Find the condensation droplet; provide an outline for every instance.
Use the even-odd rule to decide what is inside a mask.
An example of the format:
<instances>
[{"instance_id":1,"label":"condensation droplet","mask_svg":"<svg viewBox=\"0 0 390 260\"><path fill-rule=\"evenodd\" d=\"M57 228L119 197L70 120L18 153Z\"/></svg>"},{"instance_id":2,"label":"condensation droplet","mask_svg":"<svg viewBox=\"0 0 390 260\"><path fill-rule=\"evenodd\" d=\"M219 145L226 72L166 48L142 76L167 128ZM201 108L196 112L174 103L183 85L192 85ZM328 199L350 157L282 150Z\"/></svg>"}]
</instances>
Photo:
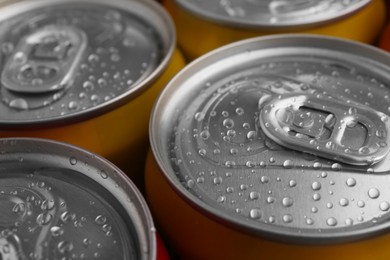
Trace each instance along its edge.
<instances>
[{"instance_id":1,"label":"condensation droplet","mask_svg":"<svg viewBox=\"0 0 390 260\"><path fill-rule=\"evenodd\" d=\"M340 171L342 168L341 164L337 163L333 163L335 164L332 164L331 168L336 171Z\"/></svg>"},{"instance_id":2,"label":"condensation droplet","mask_svg":"<svg viewBox=\"0 0 390 260\"><path fill-rule=\"evenodd\" d=\"M321 189L321 183L317 182L313 182L315 183L312 183L312 189L316 191Z\"/></svg>"},{"instance_id":3,"label":"condensation droplet","mask_svg":"<svg viewBox=\"0 0 390 260\"><path fill-rule=\"evenodd\" d=\"M69 160L70 164L72 165L76 165L78 161L77 162L77 158L73 157L72 156Z\"/></svg>"},{"instance_id":4,"label":"condensation droplet","mask_svg":"<svg viewBox=\"0 0 390 260\"><path fill-rule=\"evenodd\" d=\"M348 206L349 202L348 199L344 198L342 198L341 200L340 198L339 204L343 207Z\"/></svg>"},{"instance_id":5,"label":"condensation droplet","mask_svg":"<svg viewBox=\"0 0 390 260\"><path fill-rule=\"evenodd\" d=\"M289 186L291 187L295 187L297 184L298 183L294 180L290 180L289 182Z\"/></svg>"},{"instance_id":6,"label":"condensation droplet","mask_svg":"<svg viewBox=\"0 0 390 260\"><path fill-rule=\"evenodd\" d=\"M262 176L260 179L261 183L266 184L264 183L268 183L270 179L268 179L270 178L266 176Z\"/></svg>"},{"instance_id":7,"label":"condensation droplet","mask_svg":"<svg viewBox=\"0 0 390 260\"><path fill-rule=\"evenodd\" d=\"M353 178L348 178L346 182L347 186L350 187L354 187L356 184L356 180Z\"/></svg>"},{"instance_id":8,"label":"condensation droplet","mask_svg":"<svg viewBox=\"0 0 390 260\"><path fill-rule=\"evenodd\" d=\"M380 210L384 211L388 211L390 209L390 205L389 202L383 201L385 202L381 202L379 206Z\"/></svg>"},{"instance_id":9,"label":"condensation droplet","mask_svg":"<svg viewBox=\"0 0 390 260\"><path fill-rule=\"evenodd\" d=\"M375 188L371 188L368 192L368 195L371 199L375 199L379 197L380 195L380 194L379 190Z\"/></svg>"},{"instance_id":10,"label":"condensation droplet","mask_svg":"<svg viewBox=\"0 0 390 260\"><path fill-rule=\"evenodd\" d=\"M294 164L291 160L286 160L285 162L284 160L283 166L284 168L289 169L293 168Z\"/></svg>"},{"instance_id":11,"label":"condensation droplet","mask_svg":"<svg viewBox=\"0 0 390 260\"><path fill-rule=\"evenodd\" d=\"M250 218L255 219L260 219L262 214L260 209L251 209L250 212Z\"/></svg>"},{"instance_id":12,"label":"condensation droplet","mask_svg":"<svg viewBox=\"0 0 390 260\"><path fill-rule=\"evenodd\" d=\"M326 222L328 226L336 226L337 224L337 220L333 217L329 217L331 218L328 218Z\"/></svg>"},{"instance_id":13,"label":"condensation droplet","mask_svg":"<svg viewBox=\"0 0 390 260\"><path fill-rule=\"evenodd\" d=\"M52 200L44 200L41 205L41 209L44 210L48 211L49 210L53 209L55 205L55 202Z\"/></svg>"},{"instance_id":14,"label":"condensation droplet","mask_svg":"<svg viewBox=\"0 0 390 260\"><path fill-rule=\"evenodd\" d=\"M39 214L36 219L37 224L42 226L45 225L49 224L53 217L49 212L45 212L40 214Z\"/></svg>"},{"instance_id":15,"label":"condensation droplet","mask_svg":"<svg viewBox=\"0 0 390 260\"><path fill-rule=\"evenodd\" d=\"M361 201L358 201L357 204L357 206L361 208L365 207L365 202Z\"/></svg>"},{"instance_id":16,"label":"condensation droplet","mask_svg":"<svg viewBox=\"0 0 390 260\"><path fill-rule=\"evenodd\" d=\"M283 217L283 222L285 223L289 223L293 222L293 218L292 215L288 214L285 214Z\"/></svg>"},{"instance_id":17,"label":"condensation droplet","mask_svg":"<svg viewBox=\"0 0 390 260\"><path fill-rule=\"evenodd\" d=\"M53 237L57 237L62 235L64 232L62 228L58 226L52 226L50 229L51 234Z\"/></svg>"},{"instance_id":18,"label":"condensation droplet","mask_svg":"<svg viewBox=\"0 0 390 260\"><path fill-rule=\"evenodd\" d=\"M320 200L321 199L321 195L318 193L316 193L313 195L313 199L316 201Z\"/></svg>"},{"instance_id":19,"label":"condensation droplet","mask_svg":"<svg viewBox=\"0 0 390 260\"><path fill-rule=\"evenodd\" d=\"M257 200L259 197L259 193L254 191L250 192L249 196L251 200Z\"/></svg>"},{"instance_id":20,"label":"condensation droplet","mask_svg":"<svg viewBox=\"0 0 390 260\"><path fill-rule=\"evenodd\" d=\"M291 207L293 204L293 199L290 197L284 197L282 200L282 205L286 207Z\"/></svg>"},{"instance_id":21,"label":"condensation droplet","mask_svg":"<svg viewBox=\"0 0 390 260\"><path fill-rule=\"evenodd\" d=\"M66 241L60 241L57 246L58 251L62 254L64 254L70 252L74 249L74 246L72 242Z\"/></svg>"},{"instance_id":22,"label":"condensation droplet","mask_svg":"<svg viewBox=\"0 0 390 260\"><path fill-rule=\"evenodd\" d=\"M102 225L106 223L107 219L106 217L102 215L98 215L95 219L95 223L99 225Z\"/></svg>"},{"instance_id":23,"label":"condensation droplet","mask_svg":"<svg viewBox=\"0 0 390 260\"><path fill-rule=\"evenodd\" d=\"M353 219L349 218L345 219L345 224L348 226L352 226L353 224Z\"/></svg>"},{"instance_id":24,"label":"condensation droplet","mask_svg":"<svg viewBox=\"0 0 390 260\"><path fill-rule=\"evenodd\" d=\"M103 170L101 170L100 173L101 178L105 179L109 178L108 177L107 173Z\"/></svg>"}]
</instances>

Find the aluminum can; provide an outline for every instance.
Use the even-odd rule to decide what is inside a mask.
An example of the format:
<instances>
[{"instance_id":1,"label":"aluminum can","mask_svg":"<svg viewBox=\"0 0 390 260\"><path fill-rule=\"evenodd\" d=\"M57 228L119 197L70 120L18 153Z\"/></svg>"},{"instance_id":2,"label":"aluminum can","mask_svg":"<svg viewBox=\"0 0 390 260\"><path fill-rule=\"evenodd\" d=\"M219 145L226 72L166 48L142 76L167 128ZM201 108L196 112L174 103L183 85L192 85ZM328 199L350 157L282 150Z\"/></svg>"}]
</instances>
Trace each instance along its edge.
<instances>
[{"instance_id":1,"label":"aluminum can","mask_svg":"<svg viewBox=\"0 0 390 260\"><path fill-rule=\"evenodd\" d=\"M199 0L165 0L165 5L172 14L176 23L178 38L178 43L186 57L191 60L200 56L217 47L242 39L270 34L285 33L305 33L335 36L373 44L379 35L384 23L386 15L385 4L384 0L324 1L296 0L290 1L269 0L265 1L245 0Z\"/></svg>"},{"instance_id":2,"label":"aluminum can","mask_svg":"<svg viewBox=\"0 0 390 260\"><path fill-rule=\"evenodd\" d=\"M21 136L47 138L69 143L82 147L98 154L113 162L129 175L138 186L143 183L143 167L148 145L148 122L153 104L160 91L174 74L185 65L180 54L175 48L175 32L173 23L166 11L155 1L106 0L35 0L21 2L6 6L0 10L1 46L0 129L0 137L17 137Z\"/></svg>"},{"instance_id":3,"label":"aluminum can","mask_svg":"<svg viewBox=\"0 0 390 260\"><path fill-rule=\"evenodd\" d=\"M146 192L149 205L157 225L169 243L183 259L388 259L390 236L389 145L390 119L390 54L365 44L333 37L292 35L265 36L237 42L214 51L193 62L180 72L167 86L157 101L151 118L150 129L151 152L146 163Z\"/></svg>"},{"instance_id":4,"label":"aluminum can","mask_svg":"<svg viewBox=\"0 0 390 260\"><path fill-rule=\"evenodd\" d=\"M0 258L5 260L44 259L157 259L156 231L148 206L137 188L121 170L105 159L87 151L67 144L46 139L24 138L0 138L0 190L0 203L1 207L0 222Z\"/></svg>"}]
</instances>

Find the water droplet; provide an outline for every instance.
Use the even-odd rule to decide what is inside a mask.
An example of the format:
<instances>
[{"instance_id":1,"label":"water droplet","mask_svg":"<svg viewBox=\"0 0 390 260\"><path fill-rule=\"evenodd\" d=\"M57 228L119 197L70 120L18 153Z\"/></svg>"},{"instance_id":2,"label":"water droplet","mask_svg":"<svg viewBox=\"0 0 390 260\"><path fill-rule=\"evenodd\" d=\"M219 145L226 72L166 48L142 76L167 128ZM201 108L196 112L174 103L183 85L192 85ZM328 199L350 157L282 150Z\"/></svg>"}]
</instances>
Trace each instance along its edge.
<instances>
[{"instance_id":1,"label":"water droplet","mask_svg":"<svg viewBox=\"0 0 390 260\"><path fill-rule=\"evenodd\" d=\"M335 164L332 164L331 168L336 171L340 171L342 168L341 164L337 163L333 163Z\"/></svg>"},{"instance_id":2,"label":"water droplet","mask_svg":"<svg viewBox=\"0 0 390 260\"><path fill-rule=\"evenodd\" d=\"M283 166L284 168L289 169L293 168L294 164L291 160L286 160L285 162L284 160Z\"/></svg>"},{"instance_id":3,"label":"water droplet","mask_svg":"<svg viewBox=\"0 0 390 260\"><path fill-rule=\"evenodd\" d=\"M381 139L387 138L386 137L387 135L385 130L377 130L376 132L376 136Z\"/></svg>"},{"instance_id":4,"label":"water droplet","mask_svg":"<svg viewBox=\"0 0 390 260\"><path fill-rule=\"evenodd\" d=\"M96 64L99 60L99 56L95 54L90 54L88 57L88 61L93 64Z\"/></svg>"},{"instance_id":5,"label":"water droplet","mask_svg":"<svg viewBox=\"0 0 390 260\"><path fill-rule=\"evenodd\" d=\"M238 109L237 107L235 111L236 113L236 114L241 116L242 115L243 115L245 111L244 110L242 107L238 107Z\"/></svg>"},{"instance_id":6,"label":"water droplet","mask_svg":"<svg viewBox=\"0 0 390 260\"><path fill-rule=\"evenodd\" d=\"M260 179L261 183L266 184L264 183L268 183L270 179L269 178L268 176L262 176Z\"/></svg>"},{"instance_id":7,"label":"water droplet","mask_svg":"<svg viewBox=\"0 0 390 260\"><path fill-rule=\"evenodd\" d=\"M204 140L207 140L210 136L210 134L208 130L205 130L200 133L200 137Z\"/></svg>"},{"instance_id":8,"label":"water droplet","mask_svg":"<svg viewBox=\"0 0 390 260\"><path fill-rule=\"evenodd\" d=\"M284 197L282 200L282 205L286 207L289 207L293 205L293 199L290 197Z\"/></svg>"},{"instance_id":9,"label":"water droplet","mask_svg":"<svg viewBox=\"0 0 390 260\"><path fill-rule=\"evenodd\" d=\"M78 161L77 160L75 157L71 157L69 160L70 164L72 165L76 165Z\"/></svg>"},{"instance_id":10,"label":"water droplet","mask_svg":"<svg viewBox=\"0 0 390 260\"><path fill-rule=\"evenodd\" d=\"M62 235L64 232L62 228L58 226L52 226L50 229L51 234L53 237L57 237Z\"/></svg>"},{"instance_id":11,"label":"water droplet","mask_svg":"<svg viewBox=\"0 0 390 260\"><path fill-rule=\"evenodd\" d=\"M350 187L354 187L356 184L356 180L353 178L348 178L346 182L347 186Z\"/></svg>"},{"instance_id":12,"label":"water droplet","mask_svg":"<svg viewBox=\"0 0 390 260\"><path fill-rule=\"evenodd\" d=\"M36 220L37 224L42 226L45 225L49 224L52 219L53 216L48 212L43 212L45 213L42 213L38 215Z\"/></svg>"},{"instance_id":13,"label":"water droplet","mask_svg":"<svg viewBox=\"0 0 390 260\"><path fill-rule=\"evenodd\" d=\"M352 226L353 224L353 220L351 218L347 218L346 220L345 218L345 224L348 226Z\"/></svg>"},{"instance_id":14,"label":"water droplet","mask_svg":"<svg viewBox=\"0 0 390 260\"><path fill-rule=\"evenodd\" d=\"M371 188L368 192L368 195L371 199L375 199L379 197L380 195L380 194L379 190L375 188Z\"/></svg>"},{"instance_id":15,"label":"water droplet","mask_svg":"<svg viewBox=\"0 0 390 260\"><path fill-rule=\"evenodd\" d=\"M223 121L223 126L228 129L230 129L234 127L234 121L232 119L228 118L224 120Z\"/></svg>"},{"instance_id":16,"label":"water droplet","mask_svg":"<svg viewBox=\"0 0 390 260\"><path fill-rule=\"evenodd\" d=\"M100 87L106 87L108 85L106 79L102 78L99 78L97 82Z\"/></svg>"},{"instance_id":17,"label":"water droplet","mask_svg":"<svg viewBox=\"0 0 390 260\"><path fill-rule=\"evenodd\" d=\"M108 177L107 173L103 170L100 171L100 175L103 179L107 179Z\"/></svg>"},{"instance_id":18,"label":"water droplet","mask_svg":"<svg viewBox=\"0 0 390 260\"><path fill-rule=\"evenodd\" d=\"M317 182L313 182L315 183L312 183L312 189L316 191L316 190L320 190L321 188L321 183Z\"/></svg>"},{"instance_id":19,"label":"water droplet","mask_svg":"<svg viewBox=\"0 0 390 260\"><path fill-rule=\"evenodd\" d=\"M268 196L266 200L268 204L270 204L274 203L275 200L276 199L270 196L269 197Z\"/></svg>"},{"instance_id":20,"label":"water droplet","mask_svg":"<svg viewBox=\"0 0 390 260\"><path fill-rule=\"evenodd\" d=\"M48 211L49 210L53 209L55 204L53 200L44 200L41 205L41 209L44 210Z\"/></svg>"},{"instance_id":21,"label":"water droplet","mask_svg":"<svg viewBox=\"0 0 390 260\"><path fill-rule=\"evenodd\" d=\"M321 175L322 178L326 178L328 174L326 173L328 172L322 172Z\"/></svg>"},{"instance_id":22,"label":"water droplet","mask_svg":"<svg viewBox=\"0 0 390 260\"><path fill-rule=\"evenodd\" d=\"M14 99L8 103L10 107L22 110L26 110L29 109L29 106L26 100L21 98L17 98L19 99Z\"/></svg>"},{"instance_id":23,"label":"water droplet","mask_svg":"<svg viewBox=\"0 0 390 260\"><path fill-rule=\"evenodd\" d=\"M83 84L83 89L84 87L85 91L92 91L94 89L94 85L93 83L89 81L85 81Z\"/></svg>"},{"instance_id":24,"label":"water droplet","mask_svg":"<svg viewBox=\"0 0 390 260\"><path fill-rule=\"evenodd\" d=\"M309 218L306 219L306 224L309 225L313 225L314 223L313 219Z\"/></svg>"},{"instance_id":25,"label":"water droplet","mask_svg":"<svg viewBox=\"0 0 390 260\"><path fill-rule=\"evenodd\" d=\"M318 212L318 208L316 207L312 207L311 210L312 213L317 213Z\"/></svg>"},{"instance_id":26,"label":"water droplet","mask_svg":"<svg viewBox=\"0 0 390 260\"><path fill-rule=\"evenodd\" d=\"M92 241L90 239L86 238L83 239L83 244L86 249L90 244L92 244Z\"/></svg>"},{"instance_id":27,"label":"water droplet","mask_svg":"<svg viewBox=\"0 0 390 260\"><path fill-rule=\"evenodd\" d=\"M326 204L326 207L329 209L333 208L333 203L330 202Z\"/></svg>"},{"instance_id":28,"label":"water droplet","mask_svg":"<svg viewBox=\"0 0 390 260\"><path fill-rule=\"evenodd\" d=\"M361 201L358 201L357 203L358 207L362 208L365 207L365 202Z\"/></svg>"},{"instance_id":29,"label":"water droplet","mask_svg":"<svg viewBox=\"0 0 390 260\"><path fill-rule=\"evenodd\" d=\"M222 177L215 177L213 180L214 185L218 185L222 183L223 181Z\"/></svg>"},{"instance_id":30,"label":"water droplet","mask_svg":"<svg viewBox=\"0 0 390 260\"><path fill-rule=\"evenodd\" d=\"M283 217L283 222L285 223L289 223L293 222L293 218L292 215L288 214L285 214Z\"/></svg>"},{"instance_id":31,"label":"water droplet","mask_svg":"<svg viewBox=\"0 0 390 260\"><path fill-rule=\"evenodd\" d=\"M249 196L251 200L257 200L259 197L259 193L254 191L250 192Z\"/></svg>"},{"instance_id":32,"label":"water droplet","mask_svg":"<svg viewBox=\"0 0 390 260\"><path fill-rule=\"evenodd\" d=\"M328 218L326 222L328 226L336 226L337 224L337 220L333 217L329 217L331 218Z\"/></svg>"},{"instance_id":33,"label":"water droplet","mask_svg":"<svg viewBox=\"0 0 390 260\"><path fill-rule=\"evenodd\" d=\"M62 254L68 253L69 252L73 250L74 248L74 246L72 242L66 241L60 241L57 246L58 251Z\"/></svg>"},{"instance_id":34,"label":"water droplet","mask_svg":"<svg viewBox=\"0 0 390 260\"><path fill-rule=\"evenodd\" d=\"M60 219L61 217L61 219L64 223L68 223L72 221L76 218L76 215L72 213L68 212L70 211L66 211L62 213Z\"/></svg>"},{"instance_id":35,"label":"water droplet","mask_svg":"<svg viewBox=\"0 0 390 260\"><path fill-rule=\"evenodd\" d=\"M274 216L270 216L268 219L269 223L275 223L276 219Z\"/></svg>"},{"instance_id":36,"label":"water droplet","mask_svg":"<svg viewBox=\"0 0 390 260\"><path fill-rule=\"evenodd\" d=\"M380 210L384 211L388 211L390 208L390 206L389 202L383 201L385 202L381 202L379 206L380 208Z\"/></svg>"},{"instance_id":37,"label":"water droplet","mask_svg":"<svg viewBox=\"0 0 390 260\"><path fill-rule=\"evenodd\" d=\"M290 180L289 183L290 188L291 187L295 187L297 184L295 180Z\"/></svg>"},{"instance_id":38,"label":"water droplet","mask_svg":"<svg viewBox=\"0 0 390 260\"><path fill-rule=\"evenodd\" d=\"M344 198L342 198L341 200L340 198L339 204L344 207L347 206L348 206L349 202L348 199Z\"/></svg>"},{"instance_id":39,"label":"water droplet","mask_svg":"<svg viewBox=\"0 0 390 260\"><path fill-rule=\"evenodd\" d=\"M276 161L274 157L271 157L269 160L270 163L275 163L275 161Z\"/></svg>"},{"instance_id":40,"label":"water droplet","mask_svg":"<svg viewBox=\"0 0 390 260\"><path fill-rule=\"evenodd\" d=\"M106 223L107 219L106 217L102 215L98 215L95 219L95 223L99 225L102 225Z\"/></svg>"},{"instance_id":41,"label":"water droplet","mask_svg":"<svg viewBox=\"0 0 390 260\"><path fill-rule=\"evenodd\" d=\"M256 131L250 131L246 134L248 135L246 136L249 141L250 141L254 140L257 136L257 135Z\"/></svg>"},{"instance_id":42,"label":"water droplet","mask_svg":"<svg viewBox=\"0 0 390 260\"><path fill-rule=\"evenodd\" d=\"M191 179L187 181L187 184L188 188L192 189L195 185L195 181Z\"/></svg>"},{"instance_id":43,"label":"water droplet","mask_svg":"<svg viewBox=\"0 0 390 260\"><path fill-rule=\"evenodd\" d=\"M261 210L259 209L251 209L250 212L250 218L255 219L260 219L262 214Z\"/></svg>"},{"instance_id":44,"label":"water droplet","mask_svg":"<svg viewBox=\"0 0 390 260\"><path fill-rule=\"evenodd\" d=\"M363 147L359 148L358 152L361 154L368 154L369 152L369 148L367 147Z\"/></svg>"},{"instance_id":45,"label":"water droplet","mask_svg":"<svg viewBox=\"0 0 390 260\"><path fill-rule=\"evenodd\" d=\"M26 212L27 208L25 203L18 203L14 205L13 210L12 208L13 213L20 215L22 215Z\"/></svg>"},{"instance_id":46,"label":"water droplet","mask_svg":"<svg viewBox=\"0 0 390 260\"><path fill-rule=\"evenodd\" d=\"M313 199L316 201L320 200L321 199L321 195L318 193L316 193L313 195Z\"/></svg>"}]
</instances>

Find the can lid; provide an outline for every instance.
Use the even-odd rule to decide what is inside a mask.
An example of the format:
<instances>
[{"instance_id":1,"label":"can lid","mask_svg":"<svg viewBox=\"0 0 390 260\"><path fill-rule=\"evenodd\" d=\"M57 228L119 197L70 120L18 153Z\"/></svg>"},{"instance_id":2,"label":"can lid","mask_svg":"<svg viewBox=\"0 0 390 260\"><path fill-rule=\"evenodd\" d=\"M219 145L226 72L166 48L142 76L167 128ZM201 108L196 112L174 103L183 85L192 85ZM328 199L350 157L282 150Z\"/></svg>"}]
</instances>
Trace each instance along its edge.
<instances>
[{"instance_id":1,"label":"can lid","mask_svg":"<svg viewBox=\"0 0 390 260\"><path fill-rule=\"evenodd\" d=\"M339 19L358 11L372 0L349 0L345 1L325 0L260 0L176 0L176 2L189 11L197 15L212 21L230 25L230 26L243 27L264 28L305 27L323 23L328 23L336 19Z\"/></svg>"},{"instance_id":2,"label":"can lid","mask_svg":"<svg viewBox=\"0 0 390 260\"><path fill-rule=\"evenodd\" d=\"M42 139L0 139L0 204L1 208L0 221L0 246L9 250L2 250L0 256L4 259L122 259L155 259L156 251L155 230L151 216L146 204L140 193L127 177L117 168L107 161L91 153L69 145Z\"/></svg>"},{"instance_id":3,"label":"can lid","mask_svg":"<svg viewBox=\"0 0 390 260\"><path fill-rule=\"evenodd\" d=\"M174 48L175 34L171 19L161 6L153 2L115 0L111 1L99 0L62 0L58 1L44 0L22 1L0 9L1 64L0 109L0 125L7 126L42 124L65 122L87 118L103 113L124 104L148 88L163 71L169 62Z\"/></svg>"},{"instance_id":4,"label":"can lid","mask_svg":"<svg viewBox=\"0 0 390 260\"><path fill-rule=\"evenodd\" d=\"M193 205L217 220L254 234L291 242L310 243L348 241L383 232L390 227L389 155L390 67L390 55L370 46L330 37L295 35L279 35L252 39L235 43L219 49L197 60L180 72L168 85L160 97L153 112L150 128L151 145L156 158L166 177L174 188Z\"/></svg>"}]
</instances>

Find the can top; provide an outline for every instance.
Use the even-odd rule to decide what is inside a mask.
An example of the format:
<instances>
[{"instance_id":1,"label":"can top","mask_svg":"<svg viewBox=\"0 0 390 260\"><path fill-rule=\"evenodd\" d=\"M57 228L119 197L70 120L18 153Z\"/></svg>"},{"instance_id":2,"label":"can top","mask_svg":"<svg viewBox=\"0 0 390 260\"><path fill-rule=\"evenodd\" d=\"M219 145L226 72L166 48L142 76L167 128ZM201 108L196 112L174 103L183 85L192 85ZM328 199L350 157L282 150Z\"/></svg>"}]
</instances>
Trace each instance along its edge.
<instances>
[{"instance_id":1,"label":"can top","mask_svg":"<svg viewBox=\"0 0 390 260\"><path fill-rule=\"evenodd\" d=\"M288 27L304 27L327 23L351 14L360 9L370 2L370 0L349 0L345 1L327 0L260 0L175 0L178 4L194 14L213 21L237 27L269 28Z\"/></svg>"},{"instance_id":2,"label":"can top","mask_svg":"<svg viewBox=\"0 0 390 260\"><path fill-rule=\"evenodd\" d=\"M182 70L168 85L160 97L153 112L150 128L151 146L158 162L172 186L192 204L219 221L224 221L237 228L261 236L302 243L349 241L382 232L390 227L390 180L389 169L390 120L388 116L390 109L390 54L366 45L329 37L294 35L281 35L252 39L232 44L204 56Z\"/></svg>"},{"instance_id":3,"label":"can top","mask_svg":"<svg viewBox=\"0 0 390 260\"><path fill-rule=\"evenodd\" d=\"M47 140L37 139L0 139L0 202L2 210L0 216L0 243L4 249L0 254L5 259L148 259L155 259L156 251L155 230L151 216L146 204L140 193L132 182L117 168L107 161L93 154L72 146Z\"/></svg>"},{"instance_id":4,"label":"can top","mask_svg":"<svg viewBox=\"0 0 390 260\"><path fill-rule=\"evenodd\" d=\"M124 104L149 87L165 69L172 55L175 39L174 27L170 18L163 8L152 1L106 0L62 0L56 1L44 0L24 1L0 9L1 70L0 105L0 125L5 126L66 122L70 120L80 120L101 114Z\"/></svg>"}]
</instances>

